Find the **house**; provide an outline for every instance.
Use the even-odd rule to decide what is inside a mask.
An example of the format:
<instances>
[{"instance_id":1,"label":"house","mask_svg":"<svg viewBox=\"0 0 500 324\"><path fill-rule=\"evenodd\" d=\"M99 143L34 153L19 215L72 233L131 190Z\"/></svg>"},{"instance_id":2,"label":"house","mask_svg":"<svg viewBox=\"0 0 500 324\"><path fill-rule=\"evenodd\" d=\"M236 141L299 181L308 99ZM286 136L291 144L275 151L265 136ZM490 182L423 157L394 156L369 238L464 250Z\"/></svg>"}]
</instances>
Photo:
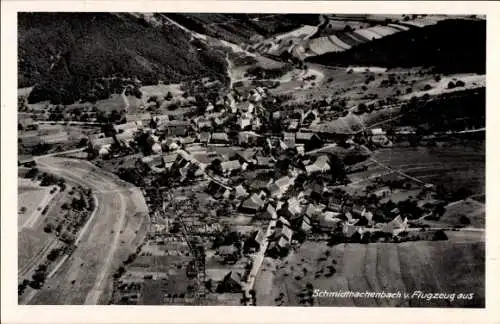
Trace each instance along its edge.
<instances>
[{"instance_id":1,"label":"house","mask_svg":"<svg viewBox=\"0 0 500 324\"><path fill-rule=\"evenodd\" d=\"M226 191L231 190L231 187L228 186L219 181L214 180L216 179L211 179L207 187L206 192L217 198L222 197Z\"/></svg>"},{"instance_id":2,"label":"house","mask_svg":"<svg viewBox=\"0 0 500 324\"><path fill-rule=\"evenodd\" d=\"M318 219L319 221L319 217L322 211L322 210L319 206L313 205L315 204L310 203L307 207L305 211L305 215L314 220Z\"/></svg>"},{"instance_id":3,"label":"house","mask_svg":"<svg viewBox=\"0 0 500 324\"><path fill-rule=\"evenodd\" d=\"M208 132L201 132L199 135L199 140L202 144L206 145L210 142L211 134Z\"/></svg>"},{"instance_id":4,"label":"house","mask_svg":"<svg viewBox=\"0 0 500 324\"><path fill-rule=\"evenodd\" d=\"M284 238L289 242L291 242L293 234L293 230L288 226L282 226L275 231L273 235L274 240L278 240L282 238Z\"/></svg>"},{"instance_id":5,"label":"house","mask_svg":"<svg viewBox=\"0 0 500 324\"><path fill-rule=\"evenodd\" d=\"M136 123L134 122L148 123L151 119L151 114L148 112L144 113L130 114L125 114L125 116L127 123Z\"/></svg>"},{"instance_id":6,"label":"house","mask_svg":"<svg viewBox=\"0 0 500 324\"><path fill-rule=\"evenodd\" d=\"M254 162L254 158L257 152L258 152L257 149L253 148L248 148L243 151L239 151L237 154L239 159L241 163L253 164Z\"/></svg>"},{"instance_id":7,"label":"house","mask_svg":"<svg viewBox=\"0 0 500 324\"><path fill-rule=\"evenodd\" d=\"M391 193L391 189L388 187L383 187L373 192L374 195L378 198L384 198L390 195Z\"/></svg>"},{"instance_id":8,"label":"house","mask_svg":"<svg viewBox=\"0 0 500 324\"><path fill-rule=\"evenodd\" d=\"M305 167L307 174L309 175L317 173L324 173L329 171L330 170L329 157L325 155L320 155L315 161L315 162Z\"/></svg>"},{"instance_id":9,"label":"house","mask_svg":"<svg viewBox=\"0 0 500 324\"><path fill-rule=\"evenodd\" d=\"M312 122L318 119L319 115L317 111L315 110L310 110L308 111L302 115L301 122L302 125L307 126L311 125Z\"/></svg>"},{"instance_id":10,"label":"house","mask_svg":"<svg viewBox=\"0 0 500 324\"><path fill-rule=\"evenodd\" d=\"M281 216L281 218L280 216L277 222L277 226L286 227L291 228L291 224L288 220Z\"/></svg>"},{"instance_id":11,"label":"house","mask_svg":"<svg viewBox=\"0 0 500 324\"><path fill-rule=\"evenodd\" d=\"M407 218L403 219L398 215L392 220L388 223L384 224L381 229L382 232L391 233L395 235L396 235L403 231L406 231L408 227Z\"/></svg>"},{"instance_id":12,"label":"house","mask_svg":"<svg viewBox=\"0 0 500 324\"><path fill-rule=\"evenodd\" d=\"M342 220L340 217L342 213L340 213L328 211L323 213L323 214L319 216L319 225L322 230L327 231L331 231L338 227Z\"/></svg>"},{"instance_id":13,"label":"house","mask_svg":"<svg viewBox=\"0 0 500 324\"><path fill-rule=\"evenodd\" d=\"M271 157L257 156L255 160L256 160L255 166L258 168L264 169L271 168L274 166L274 159Z\"/></svg>"},{"instance_id":14,"label":"house","mask_svg":"<svg viewBox=\"0 0 500 324\"><path fill-rule=\"evenodd\" d=\"M239 257L238 253L238 249L236 246L232 245L223 245L218 248L218 254L223 258L225 262L235 262L237 261Z\"/></svg>"},{"instance_id":15,"label":"house","mask_svg":"<svg viewBox=\"0 0 500 324\"><path fill-rule=\"evenodd\" d=\"M261 246L265 243L266 237L266 232L262 229L260 229L248 237L244 244L244 252L247 253L254 253L260 250Z\"/></svg>"},{"instance_id":16,"label":"house","mask_svg":"<svg viewBox=\"0 0 500 324\"><path fill-rule=\"evenodd\" d=\"M230 271L223 279L219 284L217 288L217 292L222 293L240 293L242 290L242 275L239 273L235 271Z\"/></svg>"},{"instance_id":17,"label":"house","mask_svg":"<svg viewBox=\"0 0 500 324\"><path fill-rule=\"evenodd\" d=\"M221 162L221 167L222 171L225 176L229 176L233 174L241 169L241 165L239 161L237 160L229 160L231 161L227 161Z\"/></svg>"},{"instance_id":18,"label":"house","mask_svg":"<svg viewBox=\"0 0 500 324\"><path fill-rule=\"evenodd\" d=\"M295 133L287 132L285 132L283 138L283 142L286 144L288 148L294 148L296 144L296 142Z\"/></svg>"},{"instance_id":19,"label":"house","mask_svg":"<svg viewBox=\"0 0 500 324\"><path fill-rule=\"evenodd\" d=\"M268 185L268 188L270 192L272 197L279 198L286 192L293 183L294 182L290 177L286 176L283 177Z\"/></svg>"},{"instance_id":20,"label":"house","mask_svg":"<svg viewBox=\"0 0 500 324\"><path fill-rule=\"evenodd\" d=\"M231 144L231 142L227 133L212 133L210 141L211 144Z\"/></svg>"},{"instance_id":21,"label":"house","mask_svg":"<svg viewBox=\"0 0 500 324\"><path fill-rule=\"evenodd\" d=\"M252 118L247 116L242 116L238 119L237 124L241 130L245 130L251 128L252 122Z\"/></svg>"},{"instance_id":22,"label":"house","mask_svg":"<svg viewBox=\"0 0 500 324\"><path fill-rule=\"evenodd\" d=\"M282 236L279 240L271 242L269 245L267 252L266 250L266 255L276 258L280 257L284 257L288 253L289 247L290 242L283 237Z\"/></svg>"},{"instance_id":23,"label":"house","mask_svg":"<svg viewBox=\"0 0 500 324\"><path fill-rule=\"evenodd\" d=\"M212 121L203 117L201 117L195 120L195 124L198 130L208 130L212 128Z\"/></svg>"},{"instance_id":24,"label":"house","mask_svg":"<svg viewBox=\"0 0 500 324\"><path fill-rule=\"evenodd\" d=\"M265 211L264 212L263 217L266 219L278 219L278 215L276 211L275 207L270 204L269 203Z\"/></svg>"},{"instance_id":25,"label":"house","mask_svg":"<svg viewBox=\"0 0 500 324\"><path fill-rule=\"evenodd\" d=\"M158 127L158 130L163 133L172 136L178 136L182 137L186 136L188 131L190 127L190 123L189 121L179 120L171 120L166 122Z\"/></svg>"},{"instance_id":26,"label":"house","mask_svg":"<svg viewBox=\"0 0 500 324\"><path fill-rule=\"evenodd\" d=\"M246 197L248 194L247 190L240 184L234 188L235 197L238 199L239 198Z\"/></svg>"},{"instance_id":27,"label":"house","mask_svg":"<svg viewBox=\"0 0 500 324\"><path fill-rule=\"evenodd\" d=\"M298 144L303 144L306 151L309 151L314 149L321 148L323 144L323 142L319 136L315 133L296 132L295 137L295 143Z\"/></svg>"},{"instance_id":28,"label":"house","mask_svg":"<svg viewBox=\"0 0 500 324\"><path fill-rule=\"evenodd\" d=\"M296 197L293 197L287 200L288 208L287 210L290 214L293 217L301 213L302 209L299 201Z\"/></svg>"},{"instance_id":29,"label":"house","mask_svg":"<svg viewBox=\"0 0 500 324\"><path fill-rule=\"evenodd\" d=\"M308 216L304 215L300 223L300 229L306 232L309 232L312 228L312 224L311 226L312 221L311 220Z\"/></svg>"},{"instance_id":30,"label":"house","mask_svg":"<svg viewBox=\"0 0 500 324\"><path fill-rule=\"evenodd\" d=\"M294 132L298 130L299 126L299 121L297 120L291 120L288 126L287 130L290 132Z\"/></svg>"},{"instance_id":31,"label":"house","mask_svg":"<svg viewBox=\"0 0 500 324\"><path fill-rule=\"evenodd\" d=\"M238 139L239 145L253 145L257 144L259 137L261 137L262 136L252 131L243 131L238 133Z\"/></svg>"},{"instance_id":32,"label":"house","mask_svg":"<svg viewBox=\"0 0 500 324\"><path fill-rule=\"evenodd\" d=\"M350 238L354 235L357 231L358 230L356 226L346 223L344 223L342 230L343 233L345 237Z\"/></svg>"},{"instance_id":33,"label":"house","mask_svg":"<svg viewBox=\"0 0 500 324\"><path fill-rule=\"evenodd\" d=\"M238 104L238 110L239 110L246 113L253 113L254 109L254 104L248 101L244 102L242 102Z\"/></svg>"},{"instance_id":34,"label":"house","mask_svg":"<svg viewBox=\"0 0 500 324\"><path fill-rule=\"evenodd\" d=\"M244 213L255 214L264 208L265 204L265 202L255 193L248 198L240 205L240 211Z\"/></svg>"}]
</instances>

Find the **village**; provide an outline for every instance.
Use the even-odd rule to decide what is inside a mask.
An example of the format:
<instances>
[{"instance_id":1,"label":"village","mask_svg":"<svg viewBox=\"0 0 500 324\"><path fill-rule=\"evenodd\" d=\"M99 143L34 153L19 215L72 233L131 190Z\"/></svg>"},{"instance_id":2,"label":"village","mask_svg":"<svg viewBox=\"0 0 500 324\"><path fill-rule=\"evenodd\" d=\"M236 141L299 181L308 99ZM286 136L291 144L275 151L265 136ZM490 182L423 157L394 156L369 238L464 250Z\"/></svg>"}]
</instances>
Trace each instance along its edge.
<instances>
[{"instance_id":1,"label":"village","mask_svg":"<svg viewBox=\"0 0 500 324\"><path fill-rule=\"evenodd\" d=\"M355 134L317 134L309 128L322 119L317 110L295 110L285 117L281 111L264 108L269 103L276 105L276 101L263 86L242 92L234 90L214 103L208 103L200 115L188 118L182 115L126 114L126 123L105 127L105 132L88 135L87 155L99 166L117 173L121 178L141 187L150 211L146 240L123 264L115 275L113 302L131 304L250 304L255 302L254 283L265 257L283 258L305 241L323 241L327 244L385 242L390 243L414 240L445 240L447 235L439 228L429 228L423 220L443 213L444 201L439 198L434 185L418 182L396 172L386 172L375 177L378 181L365 183L361 191L349 178L349 174L365 170L369 155L362 152L393 145L383 128L376 128ZM398 136L407 136L416 133L411 127L399 127L397 131ZM404 197L394 203L390 197L396 193Z\"/></svg>"}]
</instances>

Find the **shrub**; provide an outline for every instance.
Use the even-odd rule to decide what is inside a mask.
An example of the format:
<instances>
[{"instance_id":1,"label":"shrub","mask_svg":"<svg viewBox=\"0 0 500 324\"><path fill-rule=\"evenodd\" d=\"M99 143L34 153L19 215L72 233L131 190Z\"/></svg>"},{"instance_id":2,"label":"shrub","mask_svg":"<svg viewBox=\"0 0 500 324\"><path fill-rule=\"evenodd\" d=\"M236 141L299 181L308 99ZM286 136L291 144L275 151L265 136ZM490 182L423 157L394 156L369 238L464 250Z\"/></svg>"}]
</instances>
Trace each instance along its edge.
<instances>
[{"instance_id":1,"label":"shrub","mask_svg":"<svg viewBox=\"0 0 500 324\"><path fill-rule=\"evenodd\" d=\"M434 234L432 238L433 241L448 240L448 238L446 234L443 230L437 230Z\"/></svg>"},{"instance_id":2,"label":"shrub","mask_svg":"<svg viewBox=\"0 0 500 324\"><path fill-rule=\"evenodd\" d=\"M451 81L450 81L447 86L448 89L452 89L456 87L455 83L454 83Z\"/></svg>"},{"instance_id":3,"label":"shrub","mask_svg":"<svg viewBox=\"0 0 500 324\"><path fill-rule=\"evenodd\" d=\"M458 80L455 85L457 87L464 87L465 85L465 84L462 80Z\"/></svg>"}]
</instances>

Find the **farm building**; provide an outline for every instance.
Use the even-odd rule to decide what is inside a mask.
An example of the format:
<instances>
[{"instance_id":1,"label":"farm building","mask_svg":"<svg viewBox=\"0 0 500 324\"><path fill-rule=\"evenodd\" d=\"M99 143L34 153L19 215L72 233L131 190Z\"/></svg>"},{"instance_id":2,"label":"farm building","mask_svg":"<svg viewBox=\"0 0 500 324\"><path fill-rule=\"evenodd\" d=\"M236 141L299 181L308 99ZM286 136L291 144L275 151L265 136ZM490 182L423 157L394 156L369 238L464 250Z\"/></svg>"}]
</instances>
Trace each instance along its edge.
<instances>
[{"instance_id":1,"label":"farm building","mask_svg":"<svg viewBox=\"0 0 500 324\"><path fill-rule=\"evenodd\" d=\"M320 155L315 161L315 162L305 167L307 174L310 175L316 173L324 173L329 171L330 169L329 160L328 156L324 155Z\"/></svg>"}]
</instances>

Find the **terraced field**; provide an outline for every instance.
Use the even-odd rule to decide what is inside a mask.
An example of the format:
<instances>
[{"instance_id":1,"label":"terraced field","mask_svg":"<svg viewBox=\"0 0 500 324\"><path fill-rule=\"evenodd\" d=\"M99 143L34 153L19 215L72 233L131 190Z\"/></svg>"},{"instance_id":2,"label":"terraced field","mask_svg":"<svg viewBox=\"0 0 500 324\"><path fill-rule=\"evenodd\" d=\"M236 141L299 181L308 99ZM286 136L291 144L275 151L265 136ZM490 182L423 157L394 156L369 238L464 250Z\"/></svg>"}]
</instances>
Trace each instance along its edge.
<instances>
[{"instance_id":1,"label":"terraced field","mask_svg":"<svg viewBox=\"0 0 500 324\"><path fill-rule=\"evenodd\" d=\"M323 243L307 242L278 264L267 263L262 277L268 282L273 277L273 289L269 295L257 295L257 305L275 305L279 302L287 306L304 306L304 289L309 282L314 288L333 292L336 291L409 293L410 295L419 290L425 293L474 293L472 300L430 300L414 298L377 299L373 298L314 298L314 305L325 306L343 306L388 307L392 306L409 307L437 307L441 306L458 307L484 307L484 257L485 259L484 242L476 242L417 242L397 244L349 244L339 245L329 248ZM328 274L328 267L332 267L334 274ZM284 296L279 300L280 292ZM261 281L258 275L257 282Z\"/></svg>"}]
</instances>

